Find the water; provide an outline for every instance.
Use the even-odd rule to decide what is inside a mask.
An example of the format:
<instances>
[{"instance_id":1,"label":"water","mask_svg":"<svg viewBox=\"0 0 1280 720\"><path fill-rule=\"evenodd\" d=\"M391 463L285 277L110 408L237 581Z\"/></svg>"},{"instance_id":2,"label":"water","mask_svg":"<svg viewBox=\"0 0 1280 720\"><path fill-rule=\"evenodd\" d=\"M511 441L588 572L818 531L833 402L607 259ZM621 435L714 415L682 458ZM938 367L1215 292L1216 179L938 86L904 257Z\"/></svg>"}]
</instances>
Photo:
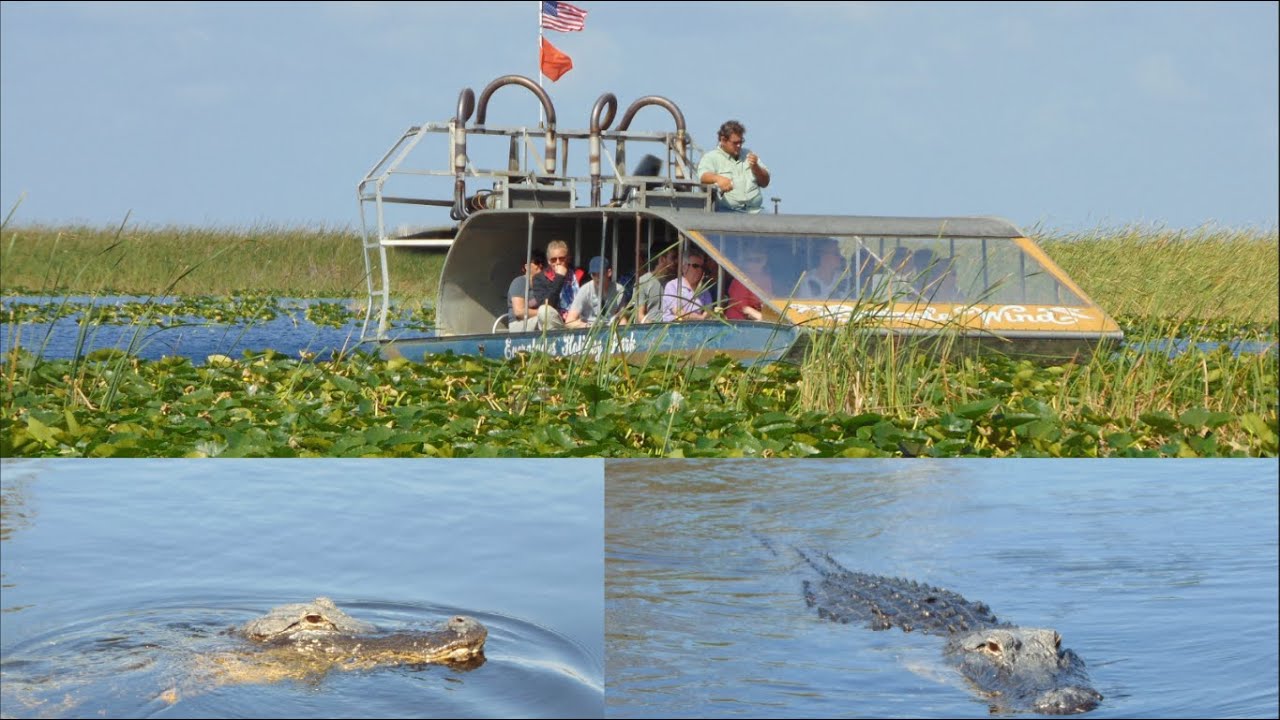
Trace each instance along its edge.
<instances>
[{"instance_id":1,"label":"water","mask_svg":"<svg viewBox=\"0 0 1280 720\"><path fill-rule=\"evenodd\" d=\"M7 717L485 717L589 717L603 714L603 465L601 460L492 460L3 461L3 524L0 528L0 657L0 715ZM489 628L485 663L471 670L435 665L383 667L273 682L220 682L217 663L246 656L244 641L226 631L278 605L306 601L327 595L352 616L390 630L429 629L452 614L470 614Z\"/></svg>"},{"instance_id":2,"label":"water","mask_svg":"<svg viewBox=\"0 0 1280 720\"><path fill-rule=\"evenodd\" d=\"M93 324L80 345L80 317L70 316L48 323L5 324L0 331L0 355L16 343L49 359L73 358L79 346L84 354L101 349L133 350L132 354L151 361L166 356L185 356L198 363L215 354L238 358L246 351L274 350L294 358L304 353L322 357L351 350L359 344L363 318L350 320L339 327L317 325L306 320L304 314L307 305L314 302L352 303L348 300L278 299L282 312L275 319L231 324L192 318L171 326L157 326L141 324ZM1276 352L1275 341L1235 339L1224 343L1190 341L1175 339L1128 343L1127 348L1173 356L1192 351L1213 352L1223 343L1235 354ZM146 298L128 296L76 297L71 298L23 296L3 299L3 310L17 303L58 304L65 301L76 304L114 304L145 301ZM389 337L425 337L433 333L398 321L389 328Z\"/></svg>"},{"instance_id":3,"label":"water","mask_svg":"<svg viewBox=\"0 0 1280 720\"><path fill-rule=\"evenodd\" d=\"M770 538L782 549L794 544L828 551L848 569L929 582L990 605L1000 619L1023 625L1055 628L1083 659L1104 701L1089 717L1274 717L1278 716L1277 465L1273 459L1212 461L982 460L912 461L616 461L606 466L606 709L610 717L780 717L885 716L988 717L988 706L942 658L942 638L821 621L801 597L806 568L789 553L769 554L752 533Z\"/></svg>"},{"instance_id":4,"label":"water","mask_svg":"<svg viewBox=\"0 0 1280 720\"><path fill-rule=\"evenodd\" d=\"M166 325L154 325L142 322L119 324L93 323L82 340L79 314L61 318L49 323L21 323L0 325L0 354L15 344L51 359L73 358L79 346L83 354L102 349L133 350L132 354L151 361L167 356L185 356L200 364L214 354L237 358L247 351L273 350L295 358L304 353L321 357L349 351L359 344L363 317L348 320L339 327L315 324L305 319L306 306L320 302L353 304L349 299L278 299L280 311L275 319L220 323L197 317L166 319ZM4 311L16 304L61 304L64 300L74 305L110 305L145 302L146 298L127 296L75 297L65 298L24 296L4 299ZM418 337L431 333L394 322L388 333L393 337L403 334Z\"/></svg>"}]
</instances>

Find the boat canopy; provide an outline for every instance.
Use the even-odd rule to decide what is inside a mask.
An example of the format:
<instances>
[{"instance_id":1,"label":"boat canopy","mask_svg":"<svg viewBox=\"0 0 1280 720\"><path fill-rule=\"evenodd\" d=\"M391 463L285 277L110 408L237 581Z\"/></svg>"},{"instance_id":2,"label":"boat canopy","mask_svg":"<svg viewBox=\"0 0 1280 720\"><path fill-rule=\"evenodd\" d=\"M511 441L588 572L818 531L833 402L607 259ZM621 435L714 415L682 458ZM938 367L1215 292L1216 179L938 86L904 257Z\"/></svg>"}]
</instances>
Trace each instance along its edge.
<instances>
[{"instance_id":1,"label":"boat canopy","mask_svg":"<svg viewBox=\"0 0 1280 720\"><path fill-rule=\"evenodd\" d=\"M436 317L442 334L488 332L506 309L505 291L532 249L544 249L552 239L568 243L575 267L585 267L592 256L608 257L616 280L629 287L650 268L649 257L671 247L683 254L696 251L708 257L716 269L705 278L722 306L735 279L760 298L773 319L808 326L833 326L859 320L902 331L934 331L945 325L1013 337L1114 334L1120 329L1033 241L1006 219L978 217L924 218L716 213L668 208L598 208L547 210L496 210L472 215L461 226L443 269Z\"/></svg>"}]
</instances>

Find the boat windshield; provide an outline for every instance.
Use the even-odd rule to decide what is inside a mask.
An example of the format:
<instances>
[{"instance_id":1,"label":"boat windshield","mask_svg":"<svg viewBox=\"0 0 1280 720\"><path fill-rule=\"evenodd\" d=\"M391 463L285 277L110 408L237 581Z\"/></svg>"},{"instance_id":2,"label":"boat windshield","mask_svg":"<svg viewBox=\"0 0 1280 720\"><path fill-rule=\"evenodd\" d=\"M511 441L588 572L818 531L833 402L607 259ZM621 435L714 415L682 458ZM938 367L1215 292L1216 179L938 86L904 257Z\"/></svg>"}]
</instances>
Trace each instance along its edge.
<instances>
[{"instance_id":1,"label":"boat windshield","mask_svg":"<svg viewBox=\"0 0 1280 720\"><path fill-rule=\"evenodd\" d=\"M755 286L758 291L781 302L792 300L831 302L902 302L1084 306L1088 304L1012 238L792 235L719 232L703 232L704 238L737 268L737 275Z\"/></svg>"}]
</instances>

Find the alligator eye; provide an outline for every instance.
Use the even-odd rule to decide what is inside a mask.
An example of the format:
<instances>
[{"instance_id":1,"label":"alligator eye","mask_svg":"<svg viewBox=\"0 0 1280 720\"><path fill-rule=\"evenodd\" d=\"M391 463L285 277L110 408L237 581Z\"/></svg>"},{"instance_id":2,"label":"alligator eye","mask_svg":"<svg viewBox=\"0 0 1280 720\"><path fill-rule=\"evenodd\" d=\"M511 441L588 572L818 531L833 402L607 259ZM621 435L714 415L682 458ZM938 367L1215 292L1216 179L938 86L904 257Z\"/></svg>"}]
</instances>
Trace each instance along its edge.
<instances>
[{"instance_id":1,"label":"alligator eye","mask_svg":"<svg viewBox=\"0 0 1280 720\"><path fill-rule=\"evenodd\" d=\"M1059 634L1055 632L1054 636L1054 640L1055 650L1060 650L1061 646L1062 640Z\"/></svg>"},{"instance_id":2,"label":"alligator eye","mask_svg":"<svg viewBox=\"0 0 1280 720\"><path fill-rule=\"evenodd\" d=\"M309 623L318 623L322 621L322 616L317 614L312 614L304 616L304 620Z\"/></svg>"},{"instance_id":3,"label":"alligator eye","mask_svg":"<svg viewBox=\"0 0 1280 720\"><path fill-rule=\"evenodd\" d=\"M979 649L985 649L990 652L999 654L1001 650L999 643L993 640L989 640L979 646Z\"/></svg>"}]
</instances>

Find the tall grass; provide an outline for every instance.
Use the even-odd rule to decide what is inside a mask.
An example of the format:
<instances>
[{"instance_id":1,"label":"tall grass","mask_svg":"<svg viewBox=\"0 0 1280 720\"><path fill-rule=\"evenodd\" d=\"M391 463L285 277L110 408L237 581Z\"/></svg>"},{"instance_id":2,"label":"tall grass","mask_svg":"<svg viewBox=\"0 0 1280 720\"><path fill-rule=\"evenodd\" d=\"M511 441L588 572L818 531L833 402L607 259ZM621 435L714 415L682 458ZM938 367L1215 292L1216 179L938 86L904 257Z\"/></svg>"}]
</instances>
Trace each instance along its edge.
<instances>
[{"instance_id":1,"label":"tall grass","mask_svg":"<svg viewBox=\"0 0 1280 720\"><path fill-rule=\"evenodd\" d=\"M166 289L177 295L221 295L246 292L264 292L287 297L362 297L365 293L364 270L358 233L344 228L299 229L265 225L242 229L209 229L182 227L138 228L107 228L31 225L5 228L0 233L0 290L7 294L118 294L151 295ZM434 300L444 253L396 248L391 266L393 291L398 301L417 303Z\"/></svg>"},{"instance_id":2,"label":"tall grass","mask_svg":"<svg viewBox=\"0 0 1280 720\"><path fill-rule=\"evenodd\" d=\"M22 226L7 224L0 233L0 291L7 293L90 293L155 294L187 269L192 269L172 289L178 295L216 295L251 292L297 297L362 297L365 291L359 234L347 228L294 228L266 225L245 228ZM1276 229L1225 229L1206 227L1188 231L1132 226L1073 233L1037 230L1032 233L1040 244L1093 299L1114 316L1151 316L1157 312L1185 318L1193 312L1202 320L1229 319L1238 322L1275 323L1280 317L1280 248ZM397 301L414 305L435 298L444 255L438 251L393 249L391 288ZM200 264L216 255L217 262Z\"/></svg>"},{"instance_id":3,"label":"tall grass","mask_svg":"<svg viewBox=\"0 0 1280 720\"><path fill-rule=\"evenodd\" d=\"M1113 316L1125 316L1198 318L1204 320L1229 319L1236 322L1275 323L1280 315L1280 246L1276 229L1229 229L1204 227L1189 231L1130 226L1077 233L1033 233L1046 252L1098 303Z\"/></svg>"}]
</instances>

